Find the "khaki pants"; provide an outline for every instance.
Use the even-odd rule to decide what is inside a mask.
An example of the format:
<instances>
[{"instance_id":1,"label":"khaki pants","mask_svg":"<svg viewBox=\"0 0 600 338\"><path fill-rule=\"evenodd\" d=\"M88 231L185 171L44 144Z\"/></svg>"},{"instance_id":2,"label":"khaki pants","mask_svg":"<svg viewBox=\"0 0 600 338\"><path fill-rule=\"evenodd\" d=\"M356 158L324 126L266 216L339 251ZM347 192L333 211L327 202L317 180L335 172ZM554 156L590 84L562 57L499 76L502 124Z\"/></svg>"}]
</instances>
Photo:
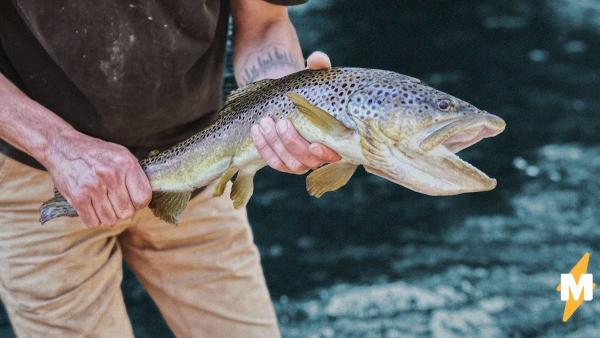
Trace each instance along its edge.
<instances>
[{"instance_id":1,"label":"khaki pants","mask_svg":"<svg viewBox=\"0 0 600 338\"><path fill-rule=\"evenodd\" d=\"M224 198L212 198L210 187L190 201L178 227L158 221L148 209L139 211L133 218L109 228L89 230L76 218L59 218L42 225L38 222L40 204L52 195L52 182L47 173L24 165L0 154L0 295L7 309L14 329L19 337L133 337L120 288L123 258L136 274L156 303L170 327L178 337L279 337L275 315L266 286L257 249L254 243L245 210L235 211L226 193Z\"/></svg>"}]
</instances>

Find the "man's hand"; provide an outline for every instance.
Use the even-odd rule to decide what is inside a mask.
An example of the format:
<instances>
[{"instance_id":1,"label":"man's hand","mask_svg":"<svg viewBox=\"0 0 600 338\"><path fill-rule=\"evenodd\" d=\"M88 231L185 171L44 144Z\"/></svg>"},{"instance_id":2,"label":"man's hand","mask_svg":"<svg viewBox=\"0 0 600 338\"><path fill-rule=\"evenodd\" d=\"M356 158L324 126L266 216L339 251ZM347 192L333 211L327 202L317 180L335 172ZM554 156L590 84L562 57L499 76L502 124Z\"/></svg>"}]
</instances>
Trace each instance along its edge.
<instances>
[{"instance_id":1,"label":"man's hand","mask_svg":"<svg viewBox=\"0 0 600 338\"><path fill-rule=\"evenodd\" d=\"M252 127L251 132L256 148L263 159L267 162L269 166L279 171L297 174L302 174L306 172L307 168L315 169L324 164L334 162L340 160L340 156L333 150L319 143L310 143L302 137L288 120L280 120L276 123L271 117L261 119L260 123ZM315 52L309 56L307 62L308 68L312 70L327 69L332 67L328 56L321 52Z\"/></svg>"},{"instance_id":2,"label":"man's hand","mask_svg":"<svg viewBox=\"0 0 600 338\"><path fill-rule=\"evenodd\" d=\"M90 228L95 228L101 225L112 226L119 220L127 219L133 215L135 211L144 207L148 204L152 197L151 187L147 177L136 159L125 147L88 136L75 131L70 131L55 137L48 148L43 165L47 168L58 190L76 210L84 223Z\"/></svg>"},{"instance_id":3,"label":"man's hand","mask_svg":"<svg viewBox=\"0 0 600 338\"><path fill-rule=\"evenodd\" d=\"M55 114L28 97L0 73L0 137L4 140L33 157L48 170L58 190L75 209L85 224L92 229L102 224L109 226L115 224L117 220L131 217L136 210L145 207L151 199L151 188L147 177L141 168L137 160L125 147L97 139L80 133Z\"/></svg>"},{"instance_id":4,"label":"man's hand","mask_svg":"<svg viewBox=\"0 0 600 338\"><path fill-rule=\"evenodd\" d=\"M289 18L286 7L276 5L260 0L230 0L233 23L233 62L236 79L240 87L261 79L278 78L300 70L304 68L304 60L296 32ZM273 168L280 171L299 174L306 172L307 168L316 168L325 163L334 162L340 159L339 155L329 148L317 143L312 144L302 138L288 120L283 120L276 123L270 118L265 118L252 128L252 138L262 158ZM331 68L329 58L323 53L315 52L308 59L308 68L314 70Z\"/></svg>"}]
</instances>

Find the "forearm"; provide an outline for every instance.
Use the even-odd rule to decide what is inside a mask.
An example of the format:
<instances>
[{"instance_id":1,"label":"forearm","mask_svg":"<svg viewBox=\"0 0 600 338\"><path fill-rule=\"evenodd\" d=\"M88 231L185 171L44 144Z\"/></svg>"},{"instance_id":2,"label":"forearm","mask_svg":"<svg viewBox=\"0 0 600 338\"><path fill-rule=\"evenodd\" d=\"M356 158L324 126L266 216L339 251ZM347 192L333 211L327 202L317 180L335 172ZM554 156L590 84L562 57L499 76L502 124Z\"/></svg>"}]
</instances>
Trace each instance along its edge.
<instances>
[{"instance_id":1,"label":"forearm","mask_svg":"<svg viewBox=\"0 0 600 338\"><path fill-rule=\"evenodd\" d=\"M123 146L88 136L76 130L60 117L28 97L0 74L0 138L30 155L48 169L56 188L69 202L89 227L94 228L100 223L111 226L119 219L130 218L136 210L145 207L149 202L152 195L150 185L146 176L135 157Z\"/></svg>"},{"instance_id":2,"label":"forearm","mask_svg":"<svg viewBox=\"0 0 600 338\"><path fill-rule=\"evenodd\" d=\"M233 57L235 76L237 81L240 86L265 78L276 78L304 69L304 60L299 42L294 28L287 15L287 11L284 12L272 18L268 18L258 24L254 23L251 28L241 19L237 19L234 11L234 50Z\"/></svg>"},{"instance_id":3,"label":"forearm","mask_svg":"<svg viewBox=\"0 0 600 338\"><path fill-rule=\"evenodd\" d=\"M48 150L56 136L72 133L77 133L75 129L55 114L28 97L2 75L0 73L0 138L36 159L43 165L46 165Z\"/></svg>"}]
</instances>

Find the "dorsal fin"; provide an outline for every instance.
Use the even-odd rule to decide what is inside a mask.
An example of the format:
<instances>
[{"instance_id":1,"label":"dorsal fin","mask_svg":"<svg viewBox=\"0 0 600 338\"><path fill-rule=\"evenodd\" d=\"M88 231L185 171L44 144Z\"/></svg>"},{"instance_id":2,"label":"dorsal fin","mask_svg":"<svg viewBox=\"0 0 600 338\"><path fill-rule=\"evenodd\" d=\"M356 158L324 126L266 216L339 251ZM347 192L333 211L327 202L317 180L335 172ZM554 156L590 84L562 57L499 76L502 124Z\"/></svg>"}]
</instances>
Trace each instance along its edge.
<instances>
[{"instance_id":1,"label":"dorsal fin","mask_svg":"<svg viewBox=\"0 0 600 338\"><path fill-rule=\"evenodd\" d=\"M249 93L251 93L270 84L274 80L270 79L262 79L264 80L259 80L251 83L247 85L236 89L230 92L225 102L225 105L229 105L232 101L244 96Z\"/></svg>"}]
</instances>

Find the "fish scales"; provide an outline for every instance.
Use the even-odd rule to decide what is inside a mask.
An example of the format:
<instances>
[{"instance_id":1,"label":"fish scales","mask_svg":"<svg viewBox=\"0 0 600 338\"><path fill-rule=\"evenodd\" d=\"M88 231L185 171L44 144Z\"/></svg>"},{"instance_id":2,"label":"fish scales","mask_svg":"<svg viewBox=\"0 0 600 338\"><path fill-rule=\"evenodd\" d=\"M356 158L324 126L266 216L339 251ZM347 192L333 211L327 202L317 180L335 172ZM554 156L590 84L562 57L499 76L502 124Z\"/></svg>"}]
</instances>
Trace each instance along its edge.
<instances>
[{"instance_id":1,"label":"fish scales","mask_svg":"<svg viewBox=\"0 0 600 338\"><path fill-rule=\"evenodd\" d=\"M151 179L154 178L153 189L179 190L197 188L204 185L214 177L205 178L196 171L207 170L198 164L198 158L206 158L210 160L210 155L215 153L215 149L222 152L222 158L232 158L250 138L250 128L262 118L267 116L277 119L287 118L297 112L295 106L285 95L289 92L296 92L327 112L351 129L353 124L345 110L351 95L374 80L391 83L385 87L376 83L373 88L372 99L384 102L385 98L398 90L393 84L401 82L418 83L416 79L386 71L373 71L357 68L340 68L329 71L302 71L280 79L261 81L247 88L243 88L228 101L218 115L213 125L188 139L159 154L142 161L142 166ZM360 117L378 114L374 109L356 109L355 114ZM191 182L188 177L191 171L200 182ZM181 170L182 164L197 169ZM366 108L369 99L365 99L364 106ZM164 178L169 175L173 178L169 180Z\"/></svg>"},{"instance_id":2,"label":"fish scales","mask_svg":"<svg viewBox=\"0 0 600 338\"><path fill-rule=\"evenodd\" d=\"M252 181L255 172L266 165L253 145L249 129L262 118L290 119L299 132L310 142L321 142L340 153L342 160L313 171L307 178L307 188L312 195L319 196L328 191L336 190L346 183L358 165L364 165L367 171L416 191L432 195L445 195L465 192L489 190L495 182L477 169L463 161L454 154L486 137L495 136L504 129L504 121L461 100L425 85L415 78L389 71L358 68L335 68L317 71L305 70L277 79L261 80L233 92L211 125L188 139L140 162L150 181L154 192L151 206L156 216L174 224L185 207L191 191L219 180L215 195L222 194L228 181L236 175L231 194L235 208L246 204L252 193ZM42 222L61 215L71 216L76 213L65 206L59 193L49 205L42 205Z\"/></svg>"}]
</instances>

